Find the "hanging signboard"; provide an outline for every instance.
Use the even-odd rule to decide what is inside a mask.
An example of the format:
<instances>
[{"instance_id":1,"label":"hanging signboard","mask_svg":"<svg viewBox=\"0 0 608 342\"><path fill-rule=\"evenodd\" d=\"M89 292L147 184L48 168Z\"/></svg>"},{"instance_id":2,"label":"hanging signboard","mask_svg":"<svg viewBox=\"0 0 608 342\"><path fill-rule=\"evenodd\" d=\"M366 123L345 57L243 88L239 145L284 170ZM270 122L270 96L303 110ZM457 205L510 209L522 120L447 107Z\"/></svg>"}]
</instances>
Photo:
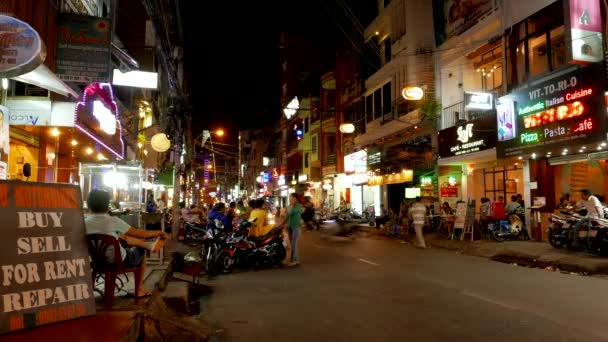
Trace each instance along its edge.
<instances>
[{"instance_id":1,"label":"hanging signboard","mask_svg":"<svg viewBox=\"0 0 608 342\"><path fill-rule=\"evenodd\" d=\"M565 24L567 34L569 36L567 40L570 54L570 63L581 64L585 64L602 61L603 57L602 28L602 18L599 0L564 0L565 16L564 14Z\"/></svg>"},{"instance_id":2,"label":"hanging signboard","mask_svg":"<svg viewBox=\"0 0 608 342\"><path fill-rule=\"evenodd\" d=\"M0 333L4 333L95 314L95 305L91 282L91 274L88 249L86 243L80 191L79 187L67 184L29 183L18 181L0 181L0 228L3 237L0 241L0 311Z\"/></svg>"},{"instance_id":3,"label":"hanging signboard","mask_svg":"<svg viewBox=\"0 0 608 342\"><path fill-rule=\"evenodd\" d=\"M601 65L597 63L584 67L578 68L529 87L520 89L500 98L497 108L505 108L506 112L501 110L497 110L498 121L497 152L498 157L521 156L529 158L567 155L584 146L588 151L602 149L600 143L606 139L606 107L601 75Z\"/></svg>"},{"instance_id":4,"label":"hanging signboard","mask_svg":"<svg viewBox=\"0 0 608 342\"><path fill-rule=\"evenodd\" d=\"M56 58L56 74L65 81L85 83L98 82L109 82L110 78L111 30L111 24L109 19L68 13L59 13L57 20L58 31Z\"/></svg>"},{"instance_id":5,"label":"hanging signboard","mask_svg":"<svg viewBox=\"0 0 608 342\"><path fill-rule=\"evenodd\" d=\"M5 78L20 76L33 70L43 62L46 56L45 47L38 33L27 23L13 17L5 15L0 15L0 77Z\"/></svg>"}]
</instances>

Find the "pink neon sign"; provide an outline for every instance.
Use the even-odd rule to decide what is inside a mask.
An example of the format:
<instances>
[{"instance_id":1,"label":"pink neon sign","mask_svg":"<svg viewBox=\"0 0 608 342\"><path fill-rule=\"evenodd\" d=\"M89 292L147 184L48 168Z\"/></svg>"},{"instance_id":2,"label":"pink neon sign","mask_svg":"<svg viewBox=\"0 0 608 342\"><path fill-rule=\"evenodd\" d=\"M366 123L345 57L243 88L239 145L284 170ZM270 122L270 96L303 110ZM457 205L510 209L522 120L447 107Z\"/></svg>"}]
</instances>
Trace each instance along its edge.
<instances>
[{"instance_id":1,"label":"pink neon sign","mask_svg":"<svg viewBox=\"0 0 608 342\"><path fill-rule=\"evenodd\" d=\"M118 107L114 97L111 85L107 83L100 83L96 82L86 87L80 100L76 105L76 110L77 122L74 126L119 159L124 159L124 142L122 136L122 129L120 121L118 117ZM119 134L116 138L107 127L115 127ZM105 137L120 141L114 147ZM99 103L104 104L100 108ZM100 110L102 108L108 110ZM100 101L93 101L96 99Z\"/></svg>"}]
</instances>

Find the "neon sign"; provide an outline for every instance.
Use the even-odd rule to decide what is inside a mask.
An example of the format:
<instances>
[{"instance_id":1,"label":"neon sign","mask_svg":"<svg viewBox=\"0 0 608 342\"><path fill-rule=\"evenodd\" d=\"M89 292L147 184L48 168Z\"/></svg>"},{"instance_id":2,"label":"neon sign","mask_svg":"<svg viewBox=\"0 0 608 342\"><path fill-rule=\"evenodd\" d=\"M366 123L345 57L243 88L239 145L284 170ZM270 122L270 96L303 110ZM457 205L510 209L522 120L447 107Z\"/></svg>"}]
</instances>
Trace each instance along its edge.
<instances>
[{"instance_id":1,"label":"neon sign","mask_svg":"<svg viewBox=\"0 0 608 342\"><path fill-rule=\"evenodd\" d=\"M456 178L457 177L452 176L448 176L448 185L451 186L455 186L457 185Z\"/></svg>"},{"instance_id":2,"label":"neon sign","mask_svg":"<svg viewBox=\"0 0 608 342\"><path fill-rule=\"evenodd\" d=\"M118 118L118 107L112 91L111 85L107 83L100 83L96 82L86 87L80 100L76 105L75 110L77 121L74 126L93 140L98 144L120 159L124 159L124 143L122 137L122 131L121 124ZM114 135L118 130L118 136Z\"/></svg>"},{"instance_id":3,"label":"neon sign","mask_svg":"<svg viewBox=\"0 0 608 342\"><path fill-rule=\"evenodd\" d=\"M591 118L588 118L581 122L577 125L574 126L573 131L578 133L579 132L583 132L592 130L594 126Z\"/></svg>"},{"instance_id":4,"label":"neon sign","mask_svg":"<svg viewBox=\"0 0 608 342\"><path fill-rule=\"evenodd\" d=\"M575 101L575 102L568 104L549 109L545 111L526 116L523 118L524 124L524 128L531 128L554 122L576 117L583 115L585 111L584 105L580 101Z\"/></svg>"},{"instance_id":5,"label":"neon sign","mask_svg":"<svg viewBox=\"0 0 608 342\"><path fill-rule=\"evenodd\" d=\"M545 109L545 105L544 102L537 102L539 103L532 104L519 109L518 111L518 115L523 115L528 114L534 112L541 111Z\"/></svg>"},{"instance_id":6,"label":"neon sign","mask_svg":"<svg viewBox=\"0 0 608 342\"><path fill-rule=\"evenodd\" d=\"M520 137L520 141L523 143L527 143L536 142L539 140L539 134L537 133L521 133Z\"/></svg>"}]
</instances>

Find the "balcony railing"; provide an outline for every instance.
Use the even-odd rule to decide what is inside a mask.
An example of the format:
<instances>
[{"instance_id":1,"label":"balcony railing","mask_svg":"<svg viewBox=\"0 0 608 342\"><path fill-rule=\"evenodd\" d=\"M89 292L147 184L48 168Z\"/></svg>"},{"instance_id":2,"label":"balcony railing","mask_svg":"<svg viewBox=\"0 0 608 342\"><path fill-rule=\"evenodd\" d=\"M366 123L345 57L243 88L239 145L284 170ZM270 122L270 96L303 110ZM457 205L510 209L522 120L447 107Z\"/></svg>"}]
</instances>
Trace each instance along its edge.
<instances>
[{"instance_id":1,"label":"balcony railing","mask_svg":"<svg viewBox=\"0 0 608 342\"><path fill-rule=\"evenodd\" d=\"M330 154L332 155L328 155L322 162L322 165L332 165L336 164L336 155L334 154Z\"/></svg>"},{"instance_id":2,"label":"balcony railing","mask_svg":"<svg viewBox=\"0 0 608 342\"><path fill-rule=\"evenodd\" d=\"M465 120L464 102L460 102L442 109L442 124L441 128L444 129L450 127L455 126L459 120Z\"/></svg>"}]
</instances>

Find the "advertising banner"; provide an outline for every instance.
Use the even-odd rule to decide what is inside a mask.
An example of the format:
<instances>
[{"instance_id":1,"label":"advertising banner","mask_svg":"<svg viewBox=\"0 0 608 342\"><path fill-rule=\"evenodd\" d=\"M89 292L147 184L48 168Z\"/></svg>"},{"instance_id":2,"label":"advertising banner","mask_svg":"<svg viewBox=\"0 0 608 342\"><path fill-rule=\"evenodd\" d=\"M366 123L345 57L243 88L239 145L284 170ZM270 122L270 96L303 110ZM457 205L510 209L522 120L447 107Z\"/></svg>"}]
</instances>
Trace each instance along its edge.
<instances>
[{"instance_id":1,"label":"advertising banner","mask_svg":"<svg viewBox=\"0 0 608 342\"><path fill-rule=\"evenodd\" d=\"M88 83L97 82L106 82L110 81L111 24L109 19L75 14L59 13L57 20L58 29L56 60L56 73L63 81Z\"/></svg>"},{"instance_id":2,"label":"advertising banner","mask_svg":"<svg viewBox=\"0 0 608 342\"><path fill-rule=\"evenodd\" d=\"M40 65L44 61L46 54L44 45L38 33L28 24L20 20L10 16L4 15L0 15L0 77L5 78L15 77L30 72Z\"/></svg>"},{"instance_id":3,"label":"advertising banner","mask_svg":"<svg viewBox=\"0 0 608 342\"><path fill-rule=\"evenodd\" d=\"M438 46L450 38L461 34L476 24L482 18L494 10L494 0L470 0L466 1L458 0L433 0L433 10L435 34L436 45Z\"/></svg>"},{"instance_id":4,"label":"advertising banner","mask_svg":"<svg viewBox=\"0 0 608 342\"><path fill-rule=\"evenodd\" d=\"M463 155L496 147L496 119L493 115L489 115L480 119L468 122L462 125L452 127L439 131L438 138L439 152L439 156L443 158Z\"/></svg>"},{"instance_id":5,"label":"advertising banner","mask_svg":"<svg viewBox=\"0 0 608 342\"><path fill-rule=\"evenodd\" d=\"M95 314L95 305L91 279L88 249L86 243L80 191L79 187L67 184L31 183L16 181L0 181L0 230L2 234L0 241L0 333L4 333Z\"/></svg>"},{"instance_id":6,"label":"advertising banner","mask_svg":"<svg viewBox=\"0 0 608 342\"><path fill-rule=\"evenodd\" d=\"M588 151L596 151L602 147L597 144L606 139L606 107L602 82L603 78L597 76L602 74L601 64L596 63L589 66L578 68L547 80L513 92L499 99L497 105L498 136L497 153L499 157L519 156L530 157L555 157L572 153L581 149Z\"/></svg>"}]
</instances>

